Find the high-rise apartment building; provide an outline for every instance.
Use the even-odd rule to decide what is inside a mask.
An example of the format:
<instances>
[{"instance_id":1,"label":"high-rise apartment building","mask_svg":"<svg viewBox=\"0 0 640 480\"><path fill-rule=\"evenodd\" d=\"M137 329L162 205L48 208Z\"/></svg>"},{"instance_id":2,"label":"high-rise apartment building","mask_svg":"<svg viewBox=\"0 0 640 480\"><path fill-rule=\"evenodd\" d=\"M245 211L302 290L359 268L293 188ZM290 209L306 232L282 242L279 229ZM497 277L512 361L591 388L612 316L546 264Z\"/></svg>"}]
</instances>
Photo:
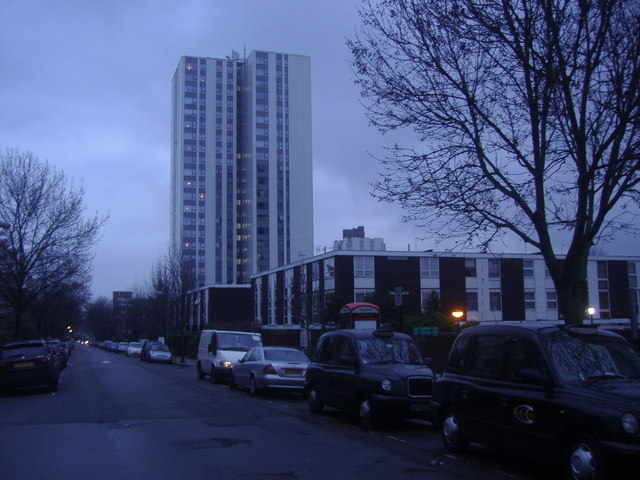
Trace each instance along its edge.
<instances>
[{"instance_id":1,"label":"high-rise apartment building","mask_svg":"<svg viewBox=\"0 0 640 480\"><path fill-rule=\"evenodd\" d=\"M181 58L172 82L171 221L171 243L182 247L185 258L194 267L198 285L248 283L251 275L313 255L313 220L310 58L306 56L253 50L245 59L236 53L224 59L185 56Z\"/></svg>"}]
</instances>

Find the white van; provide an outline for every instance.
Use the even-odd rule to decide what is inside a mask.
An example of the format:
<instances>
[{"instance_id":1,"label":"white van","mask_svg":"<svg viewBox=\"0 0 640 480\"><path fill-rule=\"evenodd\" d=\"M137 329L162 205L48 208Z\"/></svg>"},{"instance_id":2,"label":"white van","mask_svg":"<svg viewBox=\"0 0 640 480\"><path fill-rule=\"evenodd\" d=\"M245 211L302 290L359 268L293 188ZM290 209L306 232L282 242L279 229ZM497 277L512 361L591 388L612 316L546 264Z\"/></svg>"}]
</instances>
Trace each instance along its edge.
<instances>
[{"instance_id":1,"label":"white van","mask_svg":"<svg viewBox=\"0 0 640 480\"><path fill-rule=\"evenodd\" d=\"M200 333L200 338L198 346L197 361L196 366L199 379L204 379L205 375L210 375L210 380L214 383L228 379L232 365L242 358L249 349L256 346L262 346L262 339L259 333L242 332L236 331L202 330Z\"/></svg>"}]
</instances>

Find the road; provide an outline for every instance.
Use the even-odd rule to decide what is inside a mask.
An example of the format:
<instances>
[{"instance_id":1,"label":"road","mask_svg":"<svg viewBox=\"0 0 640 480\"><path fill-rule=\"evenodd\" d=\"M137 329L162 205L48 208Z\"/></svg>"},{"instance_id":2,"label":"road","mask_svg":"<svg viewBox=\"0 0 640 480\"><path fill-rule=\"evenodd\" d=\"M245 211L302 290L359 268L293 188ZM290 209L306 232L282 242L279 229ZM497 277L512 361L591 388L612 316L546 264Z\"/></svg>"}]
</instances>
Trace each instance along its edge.
<instances>
[{"instance_id":1,"label":"road","mask_svg":"<svg viewBox=\"0 0 640 480\"><path fill-rule=\"evenodd\" d=\"M371 431L359 428L351 414L330 410L320 415L308 413L305 400L300 395L276 393L253 398L244 392L197 380L195 368L186 366L151 364L87 346L77 346L62 375L58 392L51 394L39 389L12 393L0 399L0 479L155 479L242 479L278 480L407 479L451 480L455 479L534 480L553 478L556 473L544 466L473 446L466 455L454 456L444 450L438 434L428 422L412 421Z\"/></svg>"}]
</instances>

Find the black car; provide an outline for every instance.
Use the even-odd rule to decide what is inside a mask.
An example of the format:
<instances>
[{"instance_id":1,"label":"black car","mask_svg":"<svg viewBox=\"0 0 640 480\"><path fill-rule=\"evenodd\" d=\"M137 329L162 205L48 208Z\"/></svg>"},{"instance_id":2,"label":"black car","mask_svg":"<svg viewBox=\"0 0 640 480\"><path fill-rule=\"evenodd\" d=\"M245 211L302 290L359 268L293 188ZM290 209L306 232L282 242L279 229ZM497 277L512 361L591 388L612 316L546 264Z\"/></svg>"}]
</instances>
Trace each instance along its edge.
<instances>
[{"instance_id":1,"label":"black car","mask_svg":"<svg viewBox=\"0 0 640 480\"><path fill-rule=\"evenodd\" d=\"M409 335L383 330L337 330L323 334L319 339L312 362L307 369L305 377L305 389L310 410L317 413L321 412L325 406L357 412L361 425L365 427L375 427L386 413L406 418L411 417L429 419L433 373L428 367L431 359L424 360L417 344Z\"/></svg>"},{"instance_id":2,"label":"black car","mask_svg":"<svg viewBox=\"0 0 640 480\"><path fill-rule=\"evenodd\" d=\"M640 457L640 357L631 344L617 334L591 327L571 326L532 327L501 325L471 327L460 334L453 345L445 371L435 382L432 402L434 414L445 445L452 452L462 452L472 441L561 466L569 479L603 479L606 459L629 460L634 465Z\"/></svg>"},{"instance_id":3,"label":"black car","mask_svg":"<svg viewBox=\"0 0 640 480\"><path fill-rule=\"evenodd\" d=\"M59 376L59 370L56 360L55 355L45 341L36 340L4 344L0 349L0 390L4 391L14 388L39 386L43 385L51 391L57 391Z\"/></svg>"}]
</instances>

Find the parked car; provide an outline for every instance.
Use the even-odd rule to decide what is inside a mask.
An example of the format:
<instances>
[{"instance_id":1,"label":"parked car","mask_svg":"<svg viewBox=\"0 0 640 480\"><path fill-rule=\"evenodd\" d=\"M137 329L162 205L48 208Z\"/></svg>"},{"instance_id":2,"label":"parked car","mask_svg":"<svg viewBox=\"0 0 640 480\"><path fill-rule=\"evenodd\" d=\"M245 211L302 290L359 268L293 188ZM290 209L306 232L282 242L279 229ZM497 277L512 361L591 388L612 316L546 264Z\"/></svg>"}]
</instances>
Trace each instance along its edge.
<instances>
[{"instance_id":1,"label":"parked car","mask_svg":"<svg viewBox=\"0 0 640 480\"><path fill-rule=\"evenodd\" d=\"M569 479L599 479L604 477L606 460L616 454L637 461L640 456L640 357L635 349L619 335L592 327L572 326L533 327L500 325L471 327L460 334L453 345L445 371L434 385L433 407L445 446L452 452L463 452L472 441L560 465Z\"/></svg>"},{"instance_id":2,"label":"parked car","mask_svg":"<svg viewBox=\"0 0 640 480\"><path fill-rule=\"evenodd\" d=\"M285 347L253 347L236 363L232 367L229 379L230 388L242 387L247 389L251 395L258 395L262 390L271 389L304 390L305 372L310 362L306 355L298 349Z\"/></svg>"},{"instance_id":3,"label":"parked car","mask_svg":"<svg viewBox=\"0 0 640 480\"><path fill-rule=\"evenodd\" d=\"M56 362L55 355L45 341L38 340L4 344L0 350L0 391L23 387L30 387L44 385L51 391L57 391L60 371Z\"/></svg>"},{"instance_id":4,"label":"parked car","mask_svg":"<svg viewBox=\"0 0 640 480\"><path fill-rule=\"evenodd\" d=\"M144 341L141 349L140 358L141 361L149 361L149 357L148 353L153 345L162 345L163 343L158 341L154 341L148 340Z\"/></svg>"},{"instance_id":5,"label":"parked car","mask_svg":"<svg viewBox=\"0 0 640 480\"><path fill-rule=\"evenodd\" d=\"M231 371L232 366L246 354L252 347L261 346L262 342L260 333L233 331L201 330L199 339L196 366L198 378L203 379L209 374L211 382L216 383L223 380L227 380Z\"/></svg>"},{"instance_id":6,"label":"parked car","mask_svg":"<svg viewBox=\"0 0 640 480\"><path fill-rule=\"evenodd\" d=\"M140 342L130 342L127 349L126 355L129 356L140 356L142 348L142 343Z\"/></svg>"},{"instance_id":7,"label":"parked car","mask_svg":"<svg viewBox=\"0 0 640 480\"><path fill-rule=\"evenodd\" d=\"M128 349L129 342L119 342L117 348L117 353L122 353L126 354Z\"/></svg>"},{"instance_id":8,"label":"parked car","mask_svg":"<svg viewBox=\"0 0 640 480\"><path fill-rule=\"evenodd\" d=\"M365 427L375 427L387 413L405 418L412 417L429 419L433 374L429 367L431 359L424 360L417 344L409 335L385 330L336 330L324 334L319 338L314 357L306 372L305 387L310 411L320 413L325 406L356 411L361 425Z\"/></svg>"},{"instance_id":9,"label":"parked car","mask_svg":"<svg viewBox=\"0 0 640 480\"><path fill-rule=\"evenodd\" d=\"M119 349L119 342L111 342L108 346L108 351L117 353Z\"/></svg>"},{"instance_id":10,"label":"parked car","mask_svg":"<svg viewBox=\"0 0 640 480\"><path fill-rule=\"evenodd\" d=\"M147 351L146 358L148 362L161 363L171 363L173 360L173 356L170 350L167 345L160 343L152 343Z\"/></svg>"},{"instance_id":11,"label":"parked car","mask_svg":"<svg viewBox=\"0 0 640 480\"><path fill-rule=\"evenodd\" d=\"M68 359L68 352L64 344L58 340L51 339L45 341L54 355L54 359L57 366L60 371L66 367Z\"/></svg>"}]
</instances>

